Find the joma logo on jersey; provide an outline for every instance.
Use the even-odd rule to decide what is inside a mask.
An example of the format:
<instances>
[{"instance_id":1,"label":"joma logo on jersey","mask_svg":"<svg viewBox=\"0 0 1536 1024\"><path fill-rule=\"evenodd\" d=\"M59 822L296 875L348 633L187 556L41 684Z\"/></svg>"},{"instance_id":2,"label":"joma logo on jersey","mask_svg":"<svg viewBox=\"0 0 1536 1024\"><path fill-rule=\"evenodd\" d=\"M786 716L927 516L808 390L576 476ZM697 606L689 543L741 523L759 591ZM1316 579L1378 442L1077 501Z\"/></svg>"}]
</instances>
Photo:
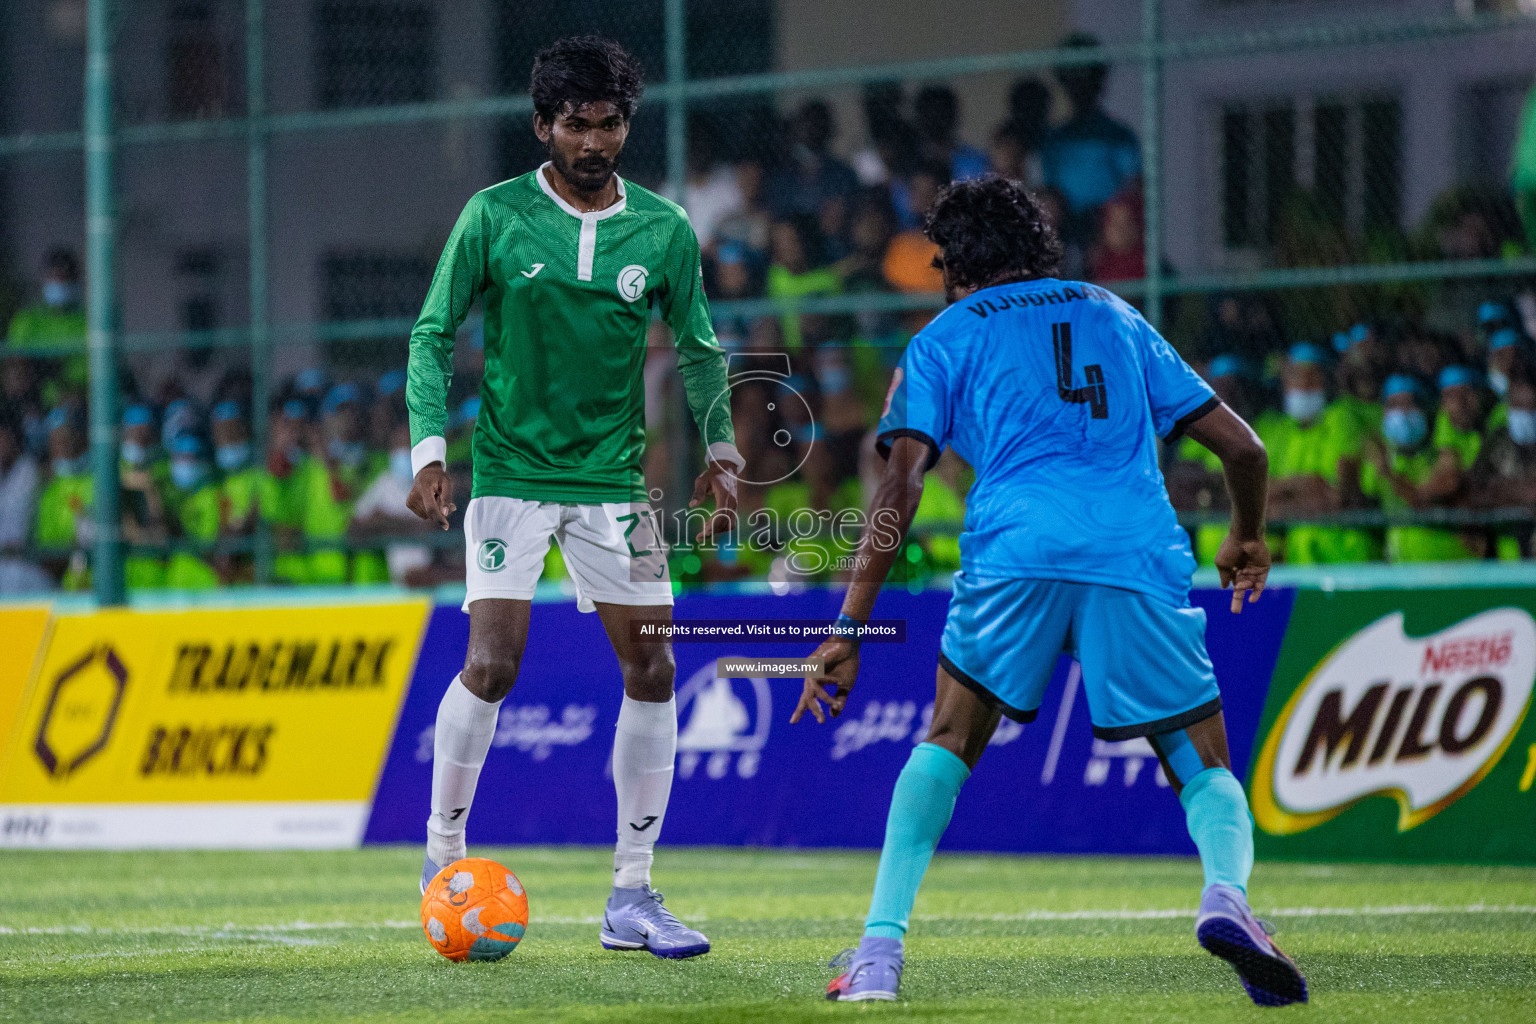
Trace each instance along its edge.
<instances>
[{"instance_id":1,"label":"joma logo on jersey","mask_svg":"<svg viewBox=\"0 0 1536 1024\"><path fill-rule=\"evenodd\" d=\"M1523 723L1536 679L1536 621L1522 609L1500 608L1476 615L1428 637L1405 636L1401 611L1388 615L1350 637L1313 670L1284 707L1264 743L1255 769L1254 812L1257 823L1273 835L1295 834L1326 822L1368 795L1386 795L1399 802L1398 831L1406 831L1428 820L1472 789L1496 764Z\"/></svg>"},{"instance_id":2,"label":"joma logo on jersey","mask_svg":"<svg viewBox=\"0 0 1536 1024\"><path fill-rule=\"evenodd\" d=\"M649 272L644 266L632 264L624 267L617 276L616 287L621 297L632 302L640 298L644 293Z\"/></svg>"}]
</instances>

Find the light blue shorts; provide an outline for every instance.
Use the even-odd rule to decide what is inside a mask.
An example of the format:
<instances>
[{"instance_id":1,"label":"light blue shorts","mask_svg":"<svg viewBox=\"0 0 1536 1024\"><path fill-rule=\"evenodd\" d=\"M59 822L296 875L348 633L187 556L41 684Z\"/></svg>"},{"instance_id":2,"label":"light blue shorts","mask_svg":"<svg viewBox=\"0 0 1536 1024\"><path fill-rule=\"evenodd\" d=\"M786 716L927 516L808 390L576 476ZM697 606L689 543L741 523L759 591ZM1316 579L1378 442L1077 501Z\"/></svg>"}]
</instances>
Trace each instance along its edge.
<instances>
[{"instance_id":1,"label":"light blue shorts","mask_svg":"<svg viewBox=\"0 0 1536 1024\"><path fill-rule=\"evenodd\" d=\"M1106 586L1062 581L988 578L957 572L941 645L940 664L946 671L1015 721L1032 722L1061 653L1073 654L1080 663L1095 736L1107 740L1121 740L1181 729L1220 711L1221 700L1204 640L1206 616L1202 609L1176 606L1140 592Z\"/></svg>"}]
</instances>

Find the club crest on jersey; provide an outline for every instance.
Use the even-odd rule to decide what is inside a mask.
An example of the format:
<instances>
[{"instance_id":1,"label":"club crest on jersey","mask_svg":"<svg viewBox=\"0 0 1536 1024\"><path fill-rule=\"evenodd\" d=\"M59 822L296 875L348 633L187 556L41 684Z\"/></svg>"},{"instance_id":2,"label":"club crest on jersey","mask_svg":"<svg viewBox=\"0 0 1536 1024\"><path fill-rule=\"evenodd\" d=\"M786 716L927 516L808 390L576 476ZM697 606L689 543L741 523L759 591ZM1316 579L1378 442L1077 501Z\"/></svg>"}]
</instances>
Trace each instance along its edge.
<instances>
[{"instance_id":1,"label":"club crest on jersey","mask_svg":"<svg viewBox=\"0 0 1536 1024\"><path fill-rule=\"evenodd\" d=\"M485 540L479 547L476 558L477 564L482 571L489 572L499 571L505 566L506 552L506 545L503 540L495 538Z\"/></svg>"},{"instance_id":2,"label":"club crest on jersey","mask_svg":"<svg viewBox=\"0 0 1536 1024\"><path fill-rule=\"evenodd\" d=\"M1536 679L1536 619L1520 608L1504 607L1485 611L1425 637L1407 637L1401 610L1382 617L1345 640L1306 677L1283 708L1263 744L1254 773L1253 810L1257 824L1273 835L1292 835L1323 824L1369 796L1380 795L1397 799L1399 833L1417 827L1471 791L1497 764L1524 721Z\"/></svg>"},{"instance_id":3,"label":"club crest on jersey","mask_svg":"<svg viewBox=\"0 0 1536 1024\"><path fill-rule=\"evenodd\" d=\"M618 292L623 299L633 302L640 298L644 293L649 272L645 267L633 264L624 267L618 274L616 284Z\"/></svg>"}]
</instances>

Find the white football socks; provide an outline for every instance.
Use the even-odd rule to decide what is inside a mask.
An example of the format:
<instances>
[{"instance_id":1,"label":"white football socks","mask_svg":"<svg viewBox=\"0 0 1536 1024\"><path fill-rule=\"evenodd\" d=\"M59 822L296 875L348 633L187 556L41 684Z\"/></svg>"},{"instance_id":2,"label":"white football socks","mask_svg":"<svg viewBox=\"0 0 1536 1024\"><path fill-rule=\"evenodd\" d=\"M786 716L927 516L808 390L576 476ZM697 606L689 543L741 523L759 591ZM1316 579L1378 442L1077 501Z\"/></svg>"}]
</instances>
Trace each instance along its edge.
<instances>
[{"instance_id":1,"label":"white football socks","mask_svg":"<svg viewBox=\"0 0 1536 1024\"><path fill-rule=\"evenodd\" d=\"M448 687L439 706L434 733L434 757L430 814L427 825L428 837L427 856L441 867L464 857L466 850L464 831L479 776L495 732L501 702L486 702L470 692L457 674Z\"/></svg>"},{"instance_id":2,"label":"white football socks","mask_svg":"<svg viewBox=\"0 0 1536 1024\"><path fill-rule=\"evenodd\" d=\"M662 826L673 780L677 735L677 719L675 696L664 703L643 702L624 697L617 724L613 750L613 771L618 807L618 837L614 860L614 887L635 888L649 884L654 846Z\"/></svg>"}]
</instances>

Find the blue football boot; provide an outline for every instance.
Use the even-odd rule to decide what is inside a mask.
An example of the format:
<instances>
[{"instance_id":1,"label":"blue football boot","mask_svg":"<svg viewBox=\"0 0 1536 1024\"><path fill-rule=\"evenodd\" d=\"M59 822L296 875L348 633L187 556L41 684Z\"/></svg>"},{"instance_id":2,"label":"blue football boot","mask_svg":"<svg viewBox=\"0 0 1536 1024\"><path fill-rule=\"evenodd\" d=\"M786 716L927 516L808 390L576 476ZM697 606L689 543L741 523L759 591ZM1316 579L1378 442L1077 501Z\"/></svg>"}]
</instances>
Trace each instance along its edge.
<instances>
[{"instance_id":1,"label":"blue football boot","mask_svg":"<svg viewBox=\"0 0 1536 1024\"><path fill-rule=\"evenodd\" d=\"M639 888L614 888L605 909L600 935L603 948L613 950L646 950L658 957L673 959L687 958L707 953L711 947L708 939L701 933L685 926L664 906L662 894L645 885Z\"/></svg>"},{"instance_id":2,"label":"blue football boot","mask_svg":"<svg viewBox=\"0 0 1536 1024\"><path fill-rule=\"evenodd\" d=\"M846 950L829 965L847 969L827 986L826 999L833 1001L893 1001L897 998L904 961L902 940L864 936L856 949Z\"/></svg>"}]
</instances>

